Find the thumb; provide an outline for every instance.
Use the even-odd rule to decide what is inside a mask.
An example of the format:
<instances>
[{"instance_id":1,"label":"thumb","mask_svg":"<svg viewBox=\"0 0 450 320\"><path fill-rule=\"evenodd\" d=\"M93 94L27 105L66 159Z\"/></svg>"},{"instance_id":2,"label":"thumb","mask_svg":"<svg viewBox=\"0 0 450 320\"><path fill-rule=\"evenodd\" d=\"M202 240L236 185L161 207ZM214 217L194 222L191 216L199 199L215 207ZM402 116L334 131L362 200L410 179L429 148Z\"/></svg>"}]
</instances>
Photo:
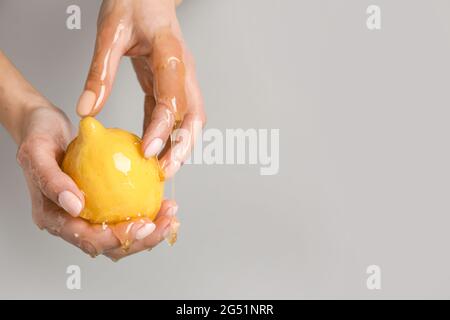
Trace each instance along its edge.
<instances>
[{"instance_id":1,"label":"thumb","mask_svg":"<svg viewBox=\"0 0 450 320\"><path fill-rule=\"evenodd\" d=\"M24 153L27 156L21 156L19 161L26 173L30 174L32 179L44 195L71 215L75 217L79 216L84 206L84 198L83 194L79 189L74 181L66 174L62 171L56 159L56 152L49 147L41 145L39 148L35 147L30 152Z\"/></svg>"},{"instance_id":2,"label":"thumb","mask_svg":"<svg viewBox=\"0 0 450 320\"><path fill-rule=\"evenodd\" d=\"M78 100L77 109L77 113L81 116L93 116L100 112L111 91L120 60L124 52L123 36L122 35L124 28L120 23L116 29L100 26L97 36L94 53L83 92Z\"/></svg>"}]
</instances>

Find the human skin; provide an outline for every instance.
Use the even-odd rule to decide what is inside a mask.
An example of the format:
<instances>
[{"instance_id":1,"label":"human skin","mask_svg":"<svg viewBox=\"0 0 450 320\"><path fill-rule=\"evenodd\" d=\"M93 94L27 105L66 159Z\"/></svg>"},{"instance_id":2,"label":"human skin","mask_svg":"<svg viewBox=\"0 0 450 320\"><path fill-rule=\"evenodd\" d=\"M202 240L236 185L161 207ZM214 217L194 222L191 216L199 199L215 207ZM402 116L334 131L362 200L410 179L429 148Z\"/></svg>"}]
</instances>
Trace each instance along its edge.
<instances>
[{"instance_id":1,"label":"human skin","mask_svg":"<svg viewBox=\"0 0 450 320\"><path fill-rule=\"evenodd\" d=\"M142 148L145 157L150 157L158 154L166 178L171 178L186 160L205 121L203 101L195 73L194 60L183 39L175 10L180 1L168 0L104 0L99 13L95 49L85 86L77 105L77 111L80 116L96 115L101 111L111 91L118 66L122 56L130 56L138 79L145 94L144 105L144 128ZM171 144L167 142L174 127L179 127L182 134L176 135Z\"/></svg>"},{"instance_id":2,"label":"human skin","mask_svg":"<svg viewBox=\"0 0 450 320\"><path fill-rule=\"evenodd\" d=\"M165 0L105 0L99 13L97 37L94 55L84 90L77 105L77 111L82 116L95 115L100 111L111 91L114 78L121 56L130 56L138 79L145 94L144 107L145 112L142 150L146 158L158 154L167 179L172 177L188 156L199 130L205 122L201 93L196 79L194 61L183 40L174 7L181 1ZM71 178L60 170L59 165L67 145L73 137L72 125L63 112L54 106L34 89L21 75L0 51L0 120L18 145L17 160L23 169L31 195L33 219L40 229L44 229L79 247L92 256L103 254L115 260L134 253L153 247L166 237L172 238L176 229L176 221L173 217L178 208L174 201L164 201L155 222L135 223L131 229L131 238L137 238L127 251L122 250L120 242L110 229L90 224L78 217L84 205L83 195ZM160 152L177 123L187 134L177 136L173 145L166 144L165 150ZM114 230L127 229L126 222Z\"/></svg>"},{"instance_id":3,"label":"human skin","mask_svg":"<svg viewBox=\"0 0 450 320\"><path fill-rule=\"evenodd\" d=\"M121 244L110 228L104 228L100 225L92 225L78 216L84 205L83 195L73 180L59 168L67 146L73 137L72 125L64 113L53 105L26 81L4 54L0 50L0 122L11 135L18 146L17 160L23 170L31 198L33 220L40 229L44 229L53 234L80 248L86 253L93 257L102 254L116 261L128 255L144 250L151 249L169 235L175 221L174 216L178 208L174 201L164 200L160 210L154 222L147 219L132 225L129 238L136 239L127 251L123 250ZM114 230L122 229L126 230L130 222L124 222Z\"/></svg>"}]
</instances>

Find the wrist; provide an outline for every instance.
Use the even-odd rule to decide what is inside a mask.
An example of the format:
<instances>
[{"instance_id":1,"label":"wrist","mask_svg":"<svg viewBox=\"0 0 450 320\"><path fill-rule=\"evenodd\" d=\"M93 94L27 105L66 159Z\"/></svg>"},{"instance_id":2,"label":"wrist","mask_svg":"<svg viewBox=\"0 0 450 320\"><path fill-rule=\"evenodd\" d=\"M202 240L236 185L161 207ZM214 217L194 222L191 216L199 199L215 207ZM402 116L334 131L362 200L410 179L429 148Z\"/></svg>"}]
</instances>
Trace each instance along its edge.
<instances>
[{"instance_id":1,"label":"wrist","mask_svg":"<svg viewBox=\"0 0 450 320\"><path fill-rule=\"evenodd\" d=\"M31 116L35 110L46 108L53 108L52 104L48 100L41 96L33 93L28 94L30 95L25 96L23 100L16 105L16 110L15 114L11 117L7 128L17 145L21 144L26 133L30 120Z\"/></svg>"},{"instance_id":2,"label":"wrist","mask_svg":"<svg viewBox=\"0 0 450 320\"><path fill-rule=\"evenodd\" d=\"M14 139L16 143L20 143L25 124L25 119L32 110L41 106L52 106L49 102L32 87L15 67L0 50L0 124L2 124Z\"/></svg>"}]
</instances>

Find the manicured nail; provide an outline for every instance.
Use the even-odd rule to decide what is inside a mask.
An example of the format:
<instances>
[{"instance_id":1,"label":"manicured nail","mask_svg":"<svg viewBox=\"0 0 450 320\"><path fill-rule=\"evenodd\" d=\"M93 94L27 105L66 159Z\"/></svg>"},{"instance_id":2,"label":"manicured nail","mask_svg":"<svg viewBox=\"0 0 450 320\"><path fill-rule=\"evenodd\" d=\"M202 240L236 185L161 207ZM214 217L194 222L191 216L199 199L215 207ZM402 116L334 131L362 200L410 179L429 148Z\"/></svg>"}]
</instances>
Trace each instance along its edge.
<instances>
[{"instance_id":1,"label":"manicured nail","mask_svg":"<svg viewBox=\"0 0 450 320\"><path fill-rule=\"evenodd\" d=\"M108 258L114 263L116 263L121 259L113 257L109 256L105 256Z\"/></svg>"},{"instance_id":2,"label":"manicured nail","mask_svg":"<svg viewBox=\"0 0 450 320\"><path fill-rule=\"evenodd\" d=\"M84 251L85 253L89 255L93 258L94 258L98 255L97 251L93 245L87 241L83 240L85 241L81 241L80 245L80 249Z\"/></svg>"},{"instance_id":3,"label":"manicured nail","mask_svg":"<svg viewBox=\"0 0 450 320\"><path fill-rule=\"evenodd\" d=\"M85 116L89 115L94 107L96 99L96 95L93 91L89 90L85 90L81 95L78 101L77 107L77 111L80 116Z\"/></svg>"},{"instance_id":4,"label":"manicured nail","mask_svg":"<svg viewBox=\"0 0 450 320\"><path fill-rule=\"evenodd\" d=\"M135 238L137 239L135 240L141 240L145 238L151 234L156 228L156 225L153 223L149 223L147 224L146 224L139 229L137 230Z\"/></svg>"},{"instance_id":5,"label":"manicured nail","mask_svg":"<svg viewBox=\"0 0 450 320\"><path fill-rule=\"evenodd\" d=\"M67 212L74 217L78 217L80 215L82 208L82 204L78 197L73 194L72 192L68 191L62 191L58 196L58 201L61 207Z\"/></svg>"},{"instance_id":6,"label":"manicured nail","mask_svg":"<svg viewBox=\"0 0 450 320\"><path fill-rule=\"evenodd\" d=\"M168 179L174 176L176 172L180 169L181 165L182 164L178 161L168 161L170 162L163 163L162 168L164 172L165 177Z\"/></svg>"},{"instance_id":7,"label":"manicured nail","mask_svg":"<svg viewBox=\"0 0 450 320\"><path fill-rule=\"evenodd\" d=\"M175 207L170 207L167 211L167 215L170 216L175 216L178 210L178 206L173 206Z\"/></svg>"},{"instance_id":8,"label":"manicured nail","mask_svg":"<svg viewBox=\"0 0 450 320\"><path fill-rule=\"evenodd\" d=\"M158 138L156 138L151 141L151 142L146 148L144 154L145 158L149 158L154 156L158 154L161 151L163 143L162 139Z\"/></svg>"}]
</instances>

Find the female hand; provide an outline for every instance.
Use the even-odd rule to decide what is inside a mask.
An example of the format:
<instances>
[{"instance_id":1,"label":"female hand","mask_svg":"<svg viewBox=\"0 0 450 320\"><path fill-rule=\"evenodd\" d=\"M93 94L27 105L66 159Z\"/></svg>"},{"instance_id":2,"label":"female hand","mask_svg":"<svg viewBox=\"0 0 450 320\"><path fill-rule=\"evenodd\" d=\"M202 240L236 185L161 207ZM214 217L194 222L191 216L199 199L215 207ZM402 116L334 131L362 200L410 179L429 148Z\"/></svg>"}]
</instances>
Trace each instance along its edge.
<instances>
[{"instance_id":1,"label":"female hand","mask_svg":"<svg viewBox=\"0 0 450 320\"><path fill-rule=\"evenodd\" d=\"M111 229L89 223L78 216L83 207L84 198L82 193L71 178L61 171L59 164L62 160L67 145L72 137L71 123L63 112L52 106L33 108L27 113L22 122L21 139L17 157L19 163L23 169L31 196L33 220L40 229L44 229L53 234L80 248L86 253L93 257L102 254L116 260L133 253L152 248L169 235L177 223L173 217L177 208L176 204L172 201L164 201L154 223L147 219L142 219L131 226L129 235L130 239L136 239L128 250L123 250L121 243ZM121 229L126 230L130 222L123 222L116 230Z\"/></svg>"},{"instance_id":2,"label":"female hand","mask_svg":"<svg viewBox=\"0 0 450 320\"><path fill-rule=\"evenodd\" d=\"M184 42L175 12L177 1L171 0L104 0L99 13L96 44L93 58L84 90L77 105L77 110L80 116L96 115L102 108L111 91L117 69L122 56L130 56L138 79L145 94L144 108L145 112L142 151L147 158L159 154L166 144L166 148L160 155L160 161L167 178L172 177L189 155L190 151L194 144L196 135L200 132L205 122L205 117L201 93L196 79L194 61ZM166 142L175 126L179 126L181 130L171 145Z\"/></svg>"}]
</instances>

